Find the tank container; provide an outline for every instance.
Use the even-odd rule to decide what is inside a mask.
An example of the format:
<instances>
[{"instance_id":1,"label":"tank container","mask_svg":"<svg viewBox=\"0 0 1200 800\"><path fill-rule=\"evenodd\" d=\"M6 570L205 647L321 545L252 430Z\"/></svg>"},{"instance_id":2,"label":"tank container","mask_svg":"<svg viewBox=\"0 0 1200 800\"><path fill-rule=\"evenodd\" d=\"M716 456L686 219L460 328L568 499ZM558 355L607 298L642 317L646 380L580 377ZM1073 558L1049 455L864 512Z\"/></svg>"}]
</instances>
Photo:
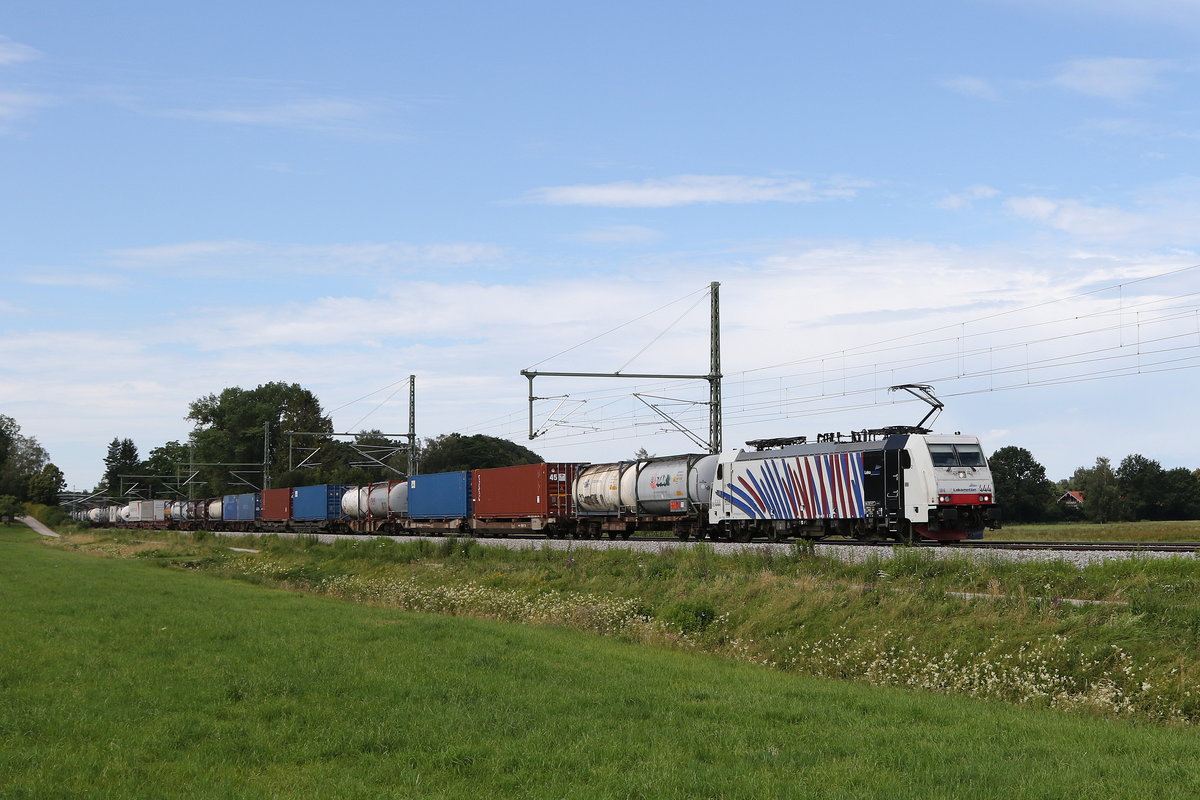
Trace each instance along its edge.
<instances>
[{"instance_id":1,"label":"tank container","mask_svg":"<svg viewBox=\"0 0 1200 800\"><path fill-rule=\"evenodd\" d=\"M367 517L367 503L368 487L351 486L346 489L342 496L340 504L342 515L351 519L361 519Z\"/></svg>"},{"instance_id":2,"label":"tank container","mask_svg":"<svg viewBox=\"0 0 1200 800\"><path fill-rule=\"evenodd\" d=\"M406 515L408 510L408 480L404 481L390 481L373 484L369 487L368 502L368 508L371 515L378 518L397 515Z\"/></svg>"},{"instance_id":3,"label":"tank container","mask_svg":"<svg viewBox=\"0 0 1200 800\"><path fill-rule=\"evenodd\" d=\"M639 461L589 465L580 469L574 483L574 495L579 511L586 513L616 514L623 511L654 515L686 514L694 505L708 506L718 459L716 455L683 455Z\"/></svg>"},{"instance_id":4,"label":"tank container","mask_svg":"<svg viewBox=\"0 0 1200 800\"><path fill-rule=\"evenodd\" d=\"M687 512L693 505L707 506L710 500L712 484L718 459L716 455L686 455L675 457L655 459L639 462L635 481L637 504L642 513L664 515Z\"/></svg>"},{"instance_id":5,"label":"tank container","mask_svg":"<svg viewBox=\"0 0 1200 800\"><path fill-rule=\"evenodd\" d=\"M621 507L621 476L625 468L633 466L629 461L621 463L595 464L579 469L573 488L573 493L579 510L588 513L617 513Z\"/></svg>"}]
</instances>

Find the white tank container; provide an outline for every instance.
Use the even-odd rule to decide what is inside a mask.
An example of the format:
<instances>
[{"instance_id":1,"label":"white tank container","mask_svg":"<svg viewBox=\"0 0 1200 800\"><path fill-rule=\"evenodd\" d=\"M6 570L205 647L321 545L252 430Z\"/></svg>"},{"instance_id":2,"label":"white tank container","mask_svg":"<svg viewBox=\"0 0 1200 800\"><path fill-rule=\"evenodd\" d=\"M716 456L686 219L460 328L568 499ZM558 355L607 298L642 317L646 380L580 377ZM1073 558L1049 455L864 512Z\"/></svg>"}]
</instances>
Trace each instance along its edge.
<instances>
[{"instance_id":1,"label":"white tank container","mask_svg":"<svg viewBox=\"0 0 1200 800\"><path fill-rule=\"evenodd\" d=\"M100 508L93 508L87 512L87 520L96 525L102 521L102 517L104 513L104 509Z\"/></svg>"},{"instance_id":2,"label":"white tank container","mask_svg":"<svg viewBox=\"0 0 1200 800\"><path fill-rule=\"evenodd\" d=\"M406 515L408 508L407 502L408 488L408 481L389 481L372 484L369 489L368 500L368 508L371 515L375 517L385 517L391 515Z\"/></svg>"},{"instance_id":3,"label":"white tank container","mask_svg":"<svg viewBox=\"0 0 1200 800\"><path fill-rule=\"evenodd\" d=\"M584 512L617 513L621 506L621 476L623 469L633 465L628 463L594 464L579 469L573 488L573 493L578 509Z\"/></svg>"},{"instance_id":4,"label":"white tank container","mask_svg":"<svg viewBox=\"0 0 1200 800\"><path fill-rule=\"evenodd\" d=\"M207 506L207 515L209 520L222 520L223 498L218 498L210 501Z\"/></svg>"},{"instance_id":5,"label":"white tank container","mask_svg":"<svg viewBox=\"0 0 1200 800\"><path fill-rule=\"evenodd\" d=\"M341 509L343 514L352 519L361 519L367 515L367 503L369 487L351 487L344 492L341 501Z\"/></svg>"},{"instance_id":6,"label":"white tank container","mask_svg":"<svg viewBox=\"0 0 1200 800\"><path fill-rule=\"evenodd\" d=\"M709 504L718 459L717 455L685 455L640 461L590 465L579 470L573 489L579 511L595 513L619 513L622 509L645 514L662 515L686 513L695 506L705 506Z\"/></svg>"},{"instance_id":7,"label":"white tank container","mask_svg":"<svg viewBox=\"0 0 1200 800\"><path fill-rule=\"evenodd\" d=\"M693 505L707 506L710 501L712 481L716 471L717 455L710 455L701 457L692 455L650 460L639 462L635 485L638 507L642 513L661 515L686 512Z\"/></svg>"}]
</instances>

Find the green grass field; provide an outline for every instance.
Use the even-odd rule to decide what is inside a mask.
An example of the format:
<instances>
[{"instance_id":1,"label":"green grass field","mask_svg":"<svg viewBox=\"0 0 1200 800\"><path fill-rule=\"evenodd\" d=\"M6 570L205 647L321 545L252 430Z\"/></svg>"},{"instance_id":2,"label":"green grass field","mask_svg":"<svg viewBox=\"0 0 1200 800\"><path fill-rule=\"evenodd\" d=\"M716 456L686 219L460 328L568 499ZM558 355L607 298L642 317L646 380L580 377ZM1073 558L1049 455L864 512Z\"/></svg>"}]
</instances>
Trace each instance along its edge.
<instances>
[{"instance_id":1,"label":"green grass field","mask_svg":"<svg viewBox=\"0 0 1200 800\"><path fill-rule=\"evenodd\" d=\"M1200 520L1185 521L1154 521L1097 523L1069 523L1034 525L1006 525L1000 530L987 532L985 539L1021 541L1136 542L1200 542Z\"/></svg>"},{"instance_id":2,"label":"green grass field","mask_svg":"<svg viewBox=\"0 0 1200 800\"><path fill-rule=\"evenodd\" d=\"M24 528L0 530L0 598L6 617L0 633L0 798L242 797L333 798L429 797L632 798L762 797L951 798L1062 798L1195 797L1200 791L1200 737L1195 730L1085 717L796 676L755 666L544 627L418 614L278 590L167 568L152 549L138 559L98 558L42 544Z\"/></svg>"}]
</instances>

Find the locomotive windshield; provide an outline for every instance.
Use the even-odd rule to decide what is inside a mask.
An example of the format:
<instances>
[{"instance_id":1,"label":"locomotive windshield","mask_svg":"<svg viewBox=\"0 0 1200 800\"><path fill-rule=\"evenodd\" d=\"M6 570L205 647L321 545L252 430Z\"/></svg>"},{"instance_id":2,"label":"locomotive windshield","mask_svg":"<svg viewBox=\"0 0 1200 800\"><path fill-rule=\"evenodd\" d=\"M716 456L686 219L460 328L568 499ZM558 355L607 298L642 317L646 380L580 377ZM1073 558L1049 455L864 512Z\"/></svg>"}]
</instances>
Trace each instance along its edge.
<instances>
[{"instance_id":1,"label":"locomotive windshield","mask_svg":"<svg viewBox=\"0 0 1200 800\"><path fill-rule=\"evenodd\" d=\"M934 444L930 443L929 449L933 465L937 467L986 467L986 462L981 447L975 444Z\"/></svg>"}]
</instances>

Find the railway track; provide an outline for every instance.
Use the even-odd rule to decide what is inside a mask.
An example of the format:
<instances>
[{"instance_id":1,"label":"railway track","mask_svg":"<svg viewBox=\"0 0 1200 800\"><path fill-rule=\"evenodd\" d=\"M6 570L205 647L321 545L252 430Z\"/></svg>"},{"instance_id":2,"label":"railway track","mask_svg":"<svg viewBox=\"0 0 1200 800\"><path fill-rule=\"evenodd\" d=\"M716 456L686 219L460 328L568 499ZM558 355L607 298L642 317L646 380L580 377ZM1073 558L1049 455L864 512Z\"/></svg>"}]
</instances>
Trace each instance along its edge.
<instances>
[{"instance_id":1,"label":"railway track","mask_svg":"<svg viewBox=\"0 0 1200 800\"><path fill-rule=\"evenodd\" d=\"M1194 553L1200 550L1200 542L1153 542L1123 543L1119 542L1037 541L966 540L958 542L937 542L927 541L912 543L909 547L921 549L952 550L978 549L985 550L1112 552L1165 552ZM812 541L815 547L836 546L867 548L894 548L902 545L893 541L882 541L874 542L845 539L820 539ZM735 543L753 546L777 545L789 548L793 542L775 542L764 539L755 539L747 542ZM630 541L679 542L675 537L637 537ZM538 536L524 536L533 540L545 538Z\"/></svg>"},{"instance_id":2,"label":"railway track","mask_svg":"<svg viewBox=\"0 0 1200 800\"><path fill-rule=\"evenodd\" d=\"M1020 542L971 540L957 543L922 543L902 548L891 542L877 543L827 539L813 542L813 553L842 560L855 562L873 558L889 558L899 553L921 551L935 558L962 556L986 557L1023 561L1064 560L1081 567L1107 560L1140 557L1195 557L1200 554L1200 543L1175 542L1159 543ZM653 553L695 546L697 542L680 540L674 537L650 537L579 539L552 539L532 534L515 534L505 537L478 538L481 544L519 549L627 549ZM794 547L794 543L757 540L748 542L705 541L716 553L733 554L750 550L788 552ZM315 536L319 541L330 542L340 539L370 538L363 534L296 534L278 534L292 537ZM271 535L264 533L225 532L216 535L230 537ZM422 538L435 542L446 541L447 536L424 536L420 537L396 537L400 540Z\"/></svg>"},{"instance_id":3,"label":"railway track","mask_svg":"<svg viewBox=\"0 0 1200 800\"><path fill-rule=\"evenodd\" d=\"M1031 550L1101 552L1105 551L1122 552L1167 552L1194 553L1200 549L1200 542L1146 542L1132 543L1110 542L1080 542L1076 541L1056 542L986 541L967 541L946 545L952 549L977 548L993 550Z\"/></svg>"}]
</instances>

